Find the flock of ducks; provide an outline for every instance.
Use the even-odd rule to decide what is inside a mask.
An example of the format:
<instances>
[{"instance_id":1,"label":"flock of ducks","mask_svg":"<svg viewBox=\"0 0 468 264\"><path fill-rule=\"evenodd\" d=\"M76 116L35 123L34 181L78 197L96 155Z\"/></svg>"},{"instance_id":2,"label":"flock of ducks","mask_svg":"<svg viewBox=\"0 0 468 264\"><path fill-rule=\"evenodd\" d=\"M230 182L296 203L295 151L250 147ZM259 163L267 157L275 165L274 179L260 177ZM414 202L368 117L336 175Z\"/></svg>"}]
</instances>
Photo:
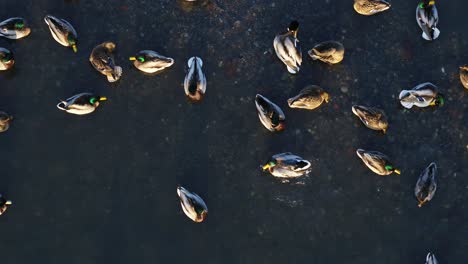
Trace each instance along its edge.
<instances>
[{"instance_id":1,"label":"flock of ducks","mask_svg":"<svg viewBox=\"0 0 468 264\"><path fill-rule=\"evenodd\" d=\"M96 70L107 78L108 82L115 82L119 80L122 75L123 71L121 66L116 65L113 52L116 47L115 43L111 42L105 42L96 46L91 52L89 59L90 63ZM187 97L193 101L201 101L206 91L206 78L202 70L203 62L201 58L195 56L188 59L188 70L184 82L184 90ZM57 108L68 113L78 115L85 115L94 112L102 102L107 100L106 96L101 96L88 92L84 92L72 96L58 103ZM63 46L71 48L75 52L77 52L78 35L75 29L67 20L55 17L56 16L46 15L44 20L50 31L52 36L57 42ZM148 50L142 50L135 55L129 58L137 69L143 72L153 74L161 71L173 65L175 60L162 55L154 51ZM178 186L177 191L183 211L189 218L196 222L201 222L205 219L208 212L207 206L200 196L180 186ZM10 39L20 39L29 35L31 30L24 18L16 17L5 20L0 23L0 37L4 37ZM0 47L0 70L9 70L14 66L15 62L12 51ZM4 112L0 112L0 132L4 132L8 130L13 117ZM5 212L12 202L0 195L0 215Z\"/></svg>"},{"instance_id":2,"label":"flock of ducks","mask_svg":"<svg viewBox=\"0 0 468 264\"><path fill-rule=\"evenodd\" d=\"M302 53L298 38L299 22L292 21L286 31L275 36L273 44L276 55L284 64L289 73L298 75L302 62ZM288 152L273 155L266 164L262 166L262 170L280 178L296 178L308 174L311 170L311 162ZM443 106L444 98L435 84L427 82L418 85L409 90L402 90L398 96L402 106L409 109L413 107ZM113 54L116 45L112 42L105 42L96 46L91 52L89 60L94 68L111 82L117 82L122 75L122 67L116 65ZM188 70L184 82L184 92L191 101L200 101L205 96L207 81L202 69L203 63L201 58L194 56L187 61ZM271 132L278 132L285 129L285 115L281 108L263 95L256 94L255 103L261 124ZM70 114L81 115L89 114L95 111L102 101L107 101L106 97L84 92L57 103L57 108ZM437 27L438 13L434 1L423 0L416 8L416 20L422 31L422 38L431 41L438 38L440 31ZM70 22L47 14L44 19L54 39L60 44L77 52L78 34ZM329 101L330 95L322 88L316 85L309 85L287 101L288 107L312 110ZM157 73L173 65L175 60L150 50L142 50L129 59L138 70L147 73ZM194 222L201 222L206 218L208 211L207 205L200 196L178 185L177 192L183 212ZM433 162L423 170L417 181L414 191L419 207L428 202L433 198L437 188L436 178L437 164ZM380 152L358 149L355 153L371 171L382 176L401 173L392 163L389 157ZM326 41L316 45L306 53L312 58L331 65L339 63L343 60L345 52L344 45L337 41ZM361 105L354 105L351 109L366 127L386 133L389 125L385 112L377 108ZM0 23L0 37L11 39L19 39L28 36L31 31L25 19L15 16ZM391 6L388 2L381 0L354 0L354 10L361 15L372 15L388 10ZM15 63L13 53L5 48L0 47L0 70L7 70L13 67ZM0 132L6 132L13 117L4 112L0 112ZM464 87L468 89L468 65L460 67L460 79ZM12 202L0 194L0 215L4 213ZM430 252L426 258L426 264L438 264L435 256Z\"/></svg>"}]
</instances>

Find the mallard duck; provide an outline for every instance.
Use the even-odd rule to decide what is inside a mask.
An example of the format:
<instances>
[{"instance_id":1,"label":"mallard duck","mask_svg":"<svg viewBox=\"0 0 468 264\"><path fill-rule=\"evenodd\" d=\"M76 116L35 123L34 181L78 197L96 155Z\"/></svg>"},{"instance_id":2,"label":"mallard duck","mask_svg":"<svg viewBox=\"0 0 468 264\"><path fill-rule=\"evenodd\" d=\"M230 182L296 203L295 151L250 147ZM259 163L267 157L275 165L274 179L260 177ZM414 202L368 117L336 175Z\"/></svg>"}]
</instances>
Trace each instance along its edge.
<instances>
[{"instance_id":1,"label":"mallard duck","mask_svg":"<svg viewBox=\"0 0 468 264\"><path fill-rule=\"evenodd\" d=\"M402 90L399 95L399 99L401 104L406 108L410 109L414 106L420 107L435 106L443 106L445 100L442 94L438 93L438 88L432 83L427 82L418 85L410 90Z\"/></svg>"},{"instance_id":2,"label":"mallard duck","mask_svg":"<svg viewBox=\"0 0 468 264\"><path fill-rule=\"evenodd\" d=\"M208 210L207 206L201 197L195 193L191 192L180 186L177 189L177 193L179 197L181 206L183 210L187 217L194 221L198 223L204 221L207 216Z\"/></svg>"},{"instance_id":3,"label":"mallard duck","mask_svg":"<svg viewBox=\"0 0 468 264\"><path fill-rule=\"evenodd\" d=\"M417 207L421 207L424 204L432 199L435 194L437 188L436 177L437 166L435 162L432 162L428 167L424 169L417 181L414 191L416 197L419 203Z\"/></svg>"},{"instance_id":4,"label":"mallard duck","mask_svg":"<svg viewBox=\"0 0 468 264\"><path fill-rule=\"evenodd\" d=\"M364 124L369 128L375 130L382 130L384 134L386 133L388 126L388 121L384 111L376 108L363 106L359 105L355 105L352 107L352 111L362 122Z\"/></svg>"},{"instance_id":5,"label":"mallard duck","mask_svg":"<svg viewBox=\"0 0 468 264\"><path fill-rule=\"evenodd\" d=\"M31 31L31 30L27 25L27 23L25 19L18 17L13 17L15 18L10 18L1 22L0 23L0 36L3 37L10 39L18 39L23 38L29 35Z\"/></svg>"},{"instance_id":6,"label":"mallard duck","mask_svg":"<svg viewBox=\"0 0 468 264\"><path fill-rule=\"evenodd\" d=\"M201 58L197 57L191 57L188 61L188 66L189 68L186 76L184 82L184 90L189 99L193 101L200 101L203 97L206 91L206 78L202 70L203 62Z\"/></svg>"},{"instance_id":7,"label":"mallard duck","mask_svg":"<svg viewBox=\"0 0 468 264\"><path fill-rule=\"evenodd\" d=\"M394 172L397 174L401 174L400 170L396 169L390 162L388 157L382 153L375 151L367 151L359 148L356 152L357 156L362 160L367 167L375 173L383 176L388 175Z\"/></svg>"},{"instance_id":8,"label":"mallard duck","mask_svg":"<svg viewBox=\"0 0 468 264\"><path fill-rule=\"evenodd\" d=\"M68 99L57 104L57 108L72 114L81 115L88 114L94 112L99 105L99 102L107 100L107 97L98 96L91 93L81 93L68 98Z\"/></svg>"},{"instance_id":9,"label":"mallard duck","mask_svg":"<svg viewBox=\"0 0 468 264\"><path fill-rule=\"evenodd\" d=\"M355 11L358 13L362 15L366 15L367 16L376 14L384 11L389 9L391 7L390 3L387 2L382 0L355 0L353 6Z\"/></svg>"},{"instance_id":10,"label":"mallard duck","mask_svg":"<svg viewBox=\"0 0 468 264\"><path fill-rule=\"evenodd\" d=\"M290 108L300 108L305 109L312 110L320 106L324 101L327 103L329 102L329 94L320 87L315 85L310 85L302 89L298 95L287 100L288 104Z\"/></svg>"},{"instance_id":11,"label":"mallard duck","mask_svg":"<svg viewBox=\"0 0 468 264\"><path fill-rule=\"evenodd\" d=\"M311 170L311 163L304 159L289 152L285 152L287 153L282 153L274 155L271 158L264 166L262 166L263 171L268 171L272 175L276 177L285 178L294 178L302 176L308 174Z\"/></svg>"},{"instance_id":12,"label":"mallard duck","mask_svg":"<svg viewBox=\"0 0 468 264\"><path fill-rule=\"evenodd\" d=\"M434 254L430 252L429 252L426 257L426 261L425 264L438 264L438 262Z\"/></svg>"},{"instance_id":13,"label":"mallard duck","mask_svg":"<svg viewBox=\"0 0 468 264\"><path fill-rule=\"evenodd\" d=\"M15 63L14 57L12 52L7 49L0 47L0 70L7 70L11 68L12 68Z\"/></svg>"},{"instance_id":14,"label":"mallard duck","mask_svg":"<svg viewBox=\"0 0 468 264\"><path fill-rule=\"evenodd\" d=\"M66 47L71 47L76 54L77 50L77 34L74 28L69 22L64 19L60 19L50 15L46 15L44 19L45 23L47 24L52 35L55 40L60 44Z\"/></svg>"},{"instance_id":15,"label":"mallard duck","mask_svg":"<svg viewBox=\"0 0 468 264\"><path fill-rule=\"evenodd\" d=\"M6 199L5 197L0 194L0 215L1 215L7 210L8 206L12 205L12 202L11 201Z\"/></svg>"},{"instance_id":16,"label":"mallard duck","mask_svg":"<svg viewBox=\"0 0 468 264\"><path fill-rule=\"evenodd\" d=\"M277 57L287 66L287 70L292 74L295 74L299 72L302 61L302 54L301 49L298 44L299 40L297 39L297 35L299 24L297 21L292 21L289 26L286 32L282 34L278 34L275 38L273 44Z\"/></svg>"},{"instance_id":17,"label":"mallard duck","mask_svg":"<svg viewBox=\"0 0 468 264\"><path fill-rule=\"evenodd\" d=\"M328 64L336 64L342 61L344 57L345 50L343 45L339 42L335 41L326 41L316 45L310 50L308 52L309 56L314 60L319 60Z\"/></svg>"},{"instance_id":18,"label":"mallard duck","mask_svg":"<svg viewBox=\"0 0 468 264\"><path fill-rule=\"evenodd\" d=\"M460 67L460 80L463 86L467 89L468 89L468 65L465 65Z\"/></svg>"},{"instance_id":19,"label":"mallard duck","mask_svg":"<svg viewBox=\"0 0 468 264\"><path fill-rule=\"evenodd\" d=\"M158 53L154 51L148 50L141 50L136 56L128 58L130 61L134 61L133 63L135 67L141 71L148 73L155 73L171 66L174 64L174 60L171 58L163 56Z\"/></svg>"},{"instance_id":20,"label":"mallard duck","mask_svg":"<svg viewBox=\"0 0 468 264\"><path fill-rule=\"evenodd\" d=\"M0 111L0 132L4 132L8 130L10 125L10 123L13 119L13 117L2 111Z\"/></svg>"},{"instance_id":21,"label":"mallard duck","mask_svg":"<svg viewBox=\"0 0 468 264\"><path fill-rule=\"evenodd\" d=\"M273 132L278 131L282 131L285 127L285 116L281 108L269 100L265 97L257 93L255 100L258 116L260 120L264 127Z\"/></svg>"},{"instance_id":22,"label":"mallard duck","mask_svg":"<svg viewBox=\"0 0 468 264\"><path fill-rule=\"evenodd\" d=\"M440 31L437 26L439 19L438 12L434 0L422 0L418 5L416 9L416 19L419 26L423 30L422 36L425 40L429 40L429 41L437 39L440 34Z\"/></svg>"},{"instance_id":23,"label":"mallard duck","mask_svg":"<svg viewBox=\"0 0 468 264\"><path fill-rule=\"evenodd\" d=\"M91 54L89 60L95 69L101 73L101 74L106 75L109 82L114 82L120 79L122 73L122 69L120 66L116 66L114 61L114 57L112 53L116 46L113 42L104 42L93 49Z\"/></svg>"}]
</instances>

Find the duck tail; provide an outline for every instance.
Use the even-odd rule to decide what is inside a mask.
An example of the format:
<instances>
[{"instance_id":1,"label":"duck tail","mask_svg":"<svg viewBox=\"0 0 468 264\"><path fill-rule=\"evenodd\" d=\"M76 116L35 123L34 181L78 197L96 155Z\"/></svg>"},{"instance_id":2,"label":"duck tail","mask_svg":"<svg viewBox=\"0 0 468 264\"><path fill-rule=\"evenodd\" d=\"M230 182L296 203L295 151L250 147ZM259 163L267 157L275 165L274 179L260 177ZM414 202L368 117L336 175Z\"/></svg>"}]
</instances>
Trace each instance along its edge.
<instances>
[{"instance_id":1,"label":"duck tail","mask_svg":"<svg viewBox=\"0 0 468 264\"><path fill-rule=\"evenodd\" d=\"M188 61L187 63L188 67L190 67L194 60L198 63L201 65L199 66L203 66L203 62L201 58L194 56L195 57L191 57Z\"/></svg>"},{"instance_id":2,"label":"duck tail","mask_svg":"<svg viewBox=\"0 0 468 264\"><path fill-rule=\"evenodd\" d=\"M62 101L56 105L57 108L64 111L68 110L66 108L66 102Z\"/></svg>"},{"instance_id":3,"label":"duck tail","mask_svg":"<svg viewBox=\"0 0 468 264\"><path fill-rule=\"evenodd\" d=\"M434 40L438 38L440 34L440 30L437 28L432 29L434 30L433 33L433 38Z\"/></svg>"},{"instance_id":4,"label":"duck tail","mask_svg":"<svg viewBox=\"0 0 468 264\"><path fill-rule=\"evenodd\" d=\"M119 80L122 74L122 68L119 66L115 66L114 69L113 73L107 75L107 78L109 82L115 82Z\"/></svg>"}]
</instances>

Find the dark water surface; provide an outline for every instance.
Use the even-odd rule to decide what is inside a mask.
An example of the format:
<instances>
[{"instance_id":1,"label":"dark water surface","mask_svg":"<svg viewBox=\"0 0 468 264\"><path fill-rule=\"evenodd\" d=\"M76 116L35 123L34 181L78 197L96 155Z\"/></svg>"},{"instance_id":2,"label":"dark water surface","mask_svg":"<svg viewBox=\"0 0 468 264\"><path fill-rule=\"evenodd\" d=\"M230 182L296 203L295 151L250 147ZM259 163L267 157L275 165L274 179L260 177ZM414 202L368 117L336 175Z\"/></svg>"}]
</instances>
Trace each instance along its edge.
<instances>
[{"instance_id":1,"label":"dark water surface","mask_svg":"<svg viewBox=\"0 0 468 264\"><path fill-rule=\"evenodd\" d=\"M2 170L0 190L15 203L0 219L1 264L184 263L390 263L423 263L428 250L434 252L441 263L467 263L468 239L468 152L467 121L468 93L458 80L458 66L468 63L468 28L465 21L468 2L460 0L438 1L441 37L432 43L423 40L415 19L416 1L395 0L390 11L371 17L359 16L352 8L352 1L324 0L302 1L274 0L212 1L193 6L176 0L137 1L85 1L1 0L0 20L21 15L31 22L32 35L19 41L0 39L0 45L16 52L15 70L0 73L0 107L16 117L9 131L0 135ZM291 151L313 161L313 172L307 177L286 184L261 172L259 166L274 153ZM274 54L272 44L275 34L284 30L293 18L301 22L299 35L304 55L303 67L297 76L291 76ZM448 99L443 108L403 110L397 99L399 91L427 81L437 84ZM121 80L112 85L89 64L88 58L93 46L109 39L117 44L116 61L124 70ZM187 102L182 86L188 58L195 55L202 57L208 82L206 98L199 105ZM287 118L287 128L283 133L273 134L264 129L257 118L254 102L255 93L262 93L284 108ZM55 106L59 100L84 91L95 91L110 98L94 114L80 117L58 111ZM136 70L127 59L141 49L151 49L176 59L173 66L157 76L147 76ZM288 109L286 100L309 84L321 85L330 92L331 102L315 111ZM204 197L210 210L206 222L196 225L183 214L175 192L178 183ZM380 177L368 170L354 153L358 147L387 153L402 172L401 176ZM47 13L69 20L77 30L79 38L77 55L54 41L43 19ZM420 209L412 190L420 173L433 160L439 165L438 190L433 200ZM315 44L330 39L342 41L346 48L346 56L341 64L333 66L311 61L304 53ZM370 105L385 109L391 124L387 135L365 128L351 112L352 104Z\"/></svg>"}]
</instances>

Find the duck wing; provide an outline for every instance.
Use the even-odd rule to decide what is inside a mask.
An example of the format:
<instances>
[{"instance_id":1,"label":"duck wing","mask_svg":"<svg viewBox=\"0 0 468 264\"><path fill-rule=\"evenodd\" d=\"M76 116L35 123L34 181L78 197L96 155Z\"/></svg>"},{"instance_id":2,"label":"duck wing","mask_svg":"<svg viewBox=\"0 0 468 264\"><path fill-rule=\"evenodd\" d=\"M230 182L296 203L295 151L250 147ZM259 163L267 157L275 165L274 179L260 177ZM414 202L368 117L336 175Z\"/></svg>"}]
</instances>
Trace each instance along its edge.
<instances>
[{"instance_id":1,"label":"duck wing","mask_svg":"<svg viewBox=\"0 0 468 264\"><path fill-rule=\"evenodd\" d=\"M277 55L286 65L291 73L297 73L298 69L302 62L302 55L301 48L297 45L298 41L293 35L293 33L289 32L283 35L279 35L275 38L274 45L275 50Z\"/></svg>"}]
</instances>

